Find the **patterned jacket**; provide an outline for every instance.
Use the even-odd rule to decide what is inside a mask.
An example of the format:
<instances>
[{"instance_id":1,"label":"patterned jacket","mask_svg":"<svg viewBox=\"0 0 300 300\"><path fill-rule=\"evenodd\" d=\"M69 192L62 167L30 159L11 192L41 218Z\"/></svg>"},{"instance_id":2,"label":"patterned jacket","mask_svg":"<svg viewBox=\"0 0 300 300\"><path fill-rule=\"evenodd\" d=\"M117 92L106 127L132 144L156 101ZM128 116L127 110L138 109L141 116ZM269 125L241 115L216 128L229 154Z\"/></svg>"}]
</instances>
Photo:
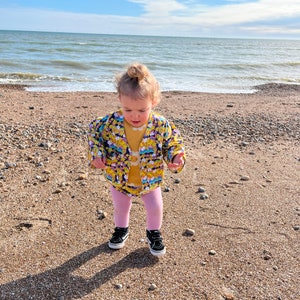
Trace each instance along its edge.
<instances>
[{"instance_id":1,"label":"patterned jacket","mask_svg":"<svg viewBox=\"0 0 300 300\"><path fill-rule=\"evenodd\" d=\"M121 110L110 114L102 118L100 117L96 119L89 125L88 138L89 147L88 158L90 162L97 157L105 158L106 162L105 175L106 179L117 189L121 189L127 184L131 158L132 153L126 139L124 125L124 117ZM149 118L146 130L139 149L140 159L140 170L142 185L142 189L141 194L149 192L162 184L164 172L163 161L170 164L175 155L180 153L184 153L184 147L180 134L175 125L157 113L151 112Z\"/></svg>"}]
</instances>

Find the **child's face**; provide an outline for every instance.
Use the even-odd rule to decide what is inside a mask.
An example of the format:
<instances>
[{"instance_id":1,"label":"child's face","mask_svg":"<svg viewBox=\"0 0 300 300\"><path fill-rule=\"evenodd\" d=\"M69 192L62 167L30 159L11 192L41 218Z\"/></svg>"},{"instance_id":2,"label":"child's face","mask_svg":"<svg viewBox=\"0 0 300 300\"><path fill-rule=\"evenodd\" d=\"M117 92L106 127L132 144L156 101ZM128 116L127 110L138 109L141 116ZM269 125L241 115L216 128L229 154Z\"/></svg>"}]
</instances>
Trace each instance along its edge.
<instances>
[{"instance_id":1,"label":"child's face","mask_svg":"<svg viewBox=\"0 0 300 300\"><path fill-rule=\"evenodd\" d=\"M120 97L119 97L124 117L126 121L134 127L139 127L147 123L149 118L150 113L152 108L152 102L150 98L144 99L134 99L124 95L120 95Z\"/></svg>"}]
</instances>

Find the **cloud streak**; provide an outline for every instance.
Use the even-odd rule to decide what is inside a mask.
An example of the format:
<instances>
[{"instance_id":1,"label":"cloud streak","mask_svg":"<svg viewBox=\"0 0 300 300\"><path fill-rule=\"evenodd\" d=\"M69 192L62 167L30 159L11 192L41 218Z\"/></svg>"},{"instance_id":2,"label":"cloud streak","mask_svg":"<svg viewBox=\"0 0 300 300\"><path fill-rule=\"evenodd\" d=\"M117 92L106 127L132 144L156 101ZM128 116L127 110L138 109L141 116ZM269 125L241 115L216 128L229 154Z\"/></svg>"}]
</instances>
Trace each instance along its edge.
<instances>
[{"instance_id":1,"label":"cloud streak","mask_svg":"<svg viewBox=\"0 0 300 300\"><path fill-rule=\"evenodd\" d=\"M85 32L96 33L129 34L170 35L213 36L275 36L275 35L300 38L300 4L300 0L260 0L255 2L237 1L227 1L227 4L217 6L201 5L194 1L156 0L152 1L140 0L129 0L133 3L142 7L143 13L138 17L127 16L92 14L83 14L50 10L42 10L18 7L6 8L0 8L0 29L40 30L57 31Z\"/></svg>"},{"instance_id":2,"label":"cloud streak","mask_svg":"<svg viewBox=\"0 0 300 300\"><path fill-rule=\"evenodd\" d=\"M213 6L194 4L188 6L178 2L170 0L164 1L153 1L131 0L131 2L137 3L143 6L146 13L142 16L157 19L157 16L161 16L161 15L173 17L173 20L182 21L179 23L206 25L220 26L225 25L243 24L245 23L272 20L276 20L284 18L291 18L300 17L300 0L287 0L283 1L273 0L262 0L255 2L250 2L232 3L219 6ZM168 20L163 20L165 24Z\"/></svg>"}]
</instances>

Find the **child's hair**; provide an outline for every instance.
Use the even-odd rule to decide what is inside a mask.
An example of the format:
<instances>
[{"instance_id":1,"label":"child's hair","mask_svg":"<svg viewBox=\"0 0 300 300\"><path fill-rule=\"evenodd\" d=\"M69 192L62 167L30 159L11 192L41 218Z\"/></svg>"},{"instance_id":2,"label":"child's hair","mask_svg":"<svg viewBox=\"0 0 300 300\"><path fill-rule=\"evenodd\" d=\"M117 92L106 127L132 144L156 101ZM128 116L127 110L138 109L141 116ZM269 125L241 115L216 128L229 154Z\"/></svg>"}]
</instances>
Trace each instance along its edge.
<instances>
[{"instance_id":1,"label":"child's hair","mask_svg":"<svg viewBox=\"0 0 300 300\"><path fill-rule=\"evenodd\" d=\"M159 84L154 76L151 74L146 66L140 63L133 63L128 66L127 71L120 75L116 77L116 85L117 91L119 95L125 95L133 98L134 99L145 99L149 97L152 101L153 107L159 103L161 94Z\"/></svg>"}]
</instances>

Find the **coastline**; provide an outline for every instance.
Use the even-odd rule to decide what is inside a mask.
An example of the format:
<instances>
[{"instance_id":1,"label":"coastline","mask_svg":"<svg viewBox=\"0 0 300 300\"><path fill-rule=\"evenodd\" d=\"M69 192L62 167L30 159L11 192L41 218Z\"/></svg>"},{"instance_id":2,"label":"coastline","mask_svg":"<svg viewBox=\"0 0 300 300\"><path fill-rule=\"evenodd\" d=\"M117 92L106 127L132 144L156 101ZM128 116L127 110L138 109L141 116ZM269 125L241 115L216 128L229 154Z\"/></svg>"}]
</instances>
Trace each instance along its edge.
<instances>
[{"instance_id":1,"label":"coastline","mask_svg":"<svg viewBox=\"0 0 300 300\"><path fill-rule=\"evenodd\" d=\"M280 91L285 93L293 91L299 92L300 88L300 84L274 83L268 83L264 84L252 86L252 89L257 89L257 92L269 91L273 90L278 92ZM27 90L25 89L32 86L25 84L15 84L10 83L6 84L0 84L0 89L21 90ZM203 94L201 93L216 94L233 94L231 93L218 93L214 92L210 93L206 92L191 92L192 93L198 93ZM105 93L112 93L114 92L96 91L79 91L82 92L86 92ZM70 91L66 91L64 92L44 92L47 93L74 93L74 91L68 92ZM162 93L174 92L189 93L189 92L183 91L165 91ZM37 91L31 91L32 93L37 92L42 92L44 91L40 91L36 90ZM235 94L248 94L246 93L232 93ZM253 93L248 93L251 94Z\"/></svg>"},{"instance_id":2,"label":"coastline","mask_svg":"<svg viewBox=\"0 0 300 300\"><path fill-rule=\"evenodd\" d=\"M167 247L167 255L158 260L151 256L144 240L145 219L143 206L139 199L133 201L130 237L124 249L115 252L107 249L106 242L113 229L112 208L108 186L99 171L87 167L85 135L88 123L94 118L119 108L116 93L102 92L28 92L18 85L0 85L0 176L0 209L3 213L0 225L0 298L7 299L110 299L147 299L153 297L165 299L296 299L298 295L300 212L299 192L300 134L300 85L269 84L257 87L258 91L252 94L218 94L191 92L163 92L162 101L156 110L175 122L184 137L188 158L186 167L180 175L166 172L165 185L170 191L164 193L164 220L162 231ZM201 199L200 187L204 188L209 199ZM194 236L185 236L186 229L195 230ZM102 218L101 212L105 212L106 217Z\"/></svg>"}]
</instances>

